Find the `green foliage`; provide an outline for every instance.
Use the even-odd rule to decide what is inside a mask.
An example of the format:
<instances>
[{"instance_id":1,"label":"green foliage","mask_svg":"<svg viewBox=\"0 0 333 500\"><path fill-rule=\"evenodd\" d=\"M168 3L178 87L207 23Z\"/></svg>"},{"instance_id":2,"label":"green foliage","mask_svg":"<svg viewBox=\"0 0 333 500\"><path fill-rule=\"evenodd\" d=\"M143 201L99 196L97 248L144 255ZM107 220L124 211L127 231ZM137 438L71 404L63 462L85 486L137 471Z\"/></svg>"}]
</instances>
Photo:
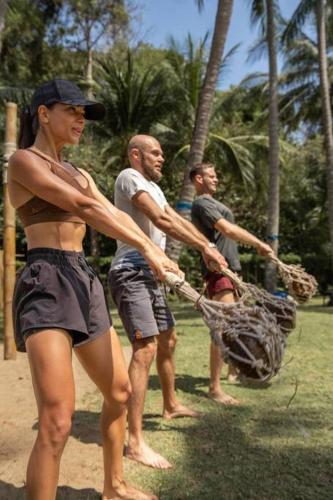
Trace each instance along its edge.
<instances>
[{"instance_id":1,"label":"green foliage","mask_svg":"<svg viewBox=\"0 0 333 500\"><path fill-rule=\"evenodd\" d=\"M129 23L129 19L124 0L63 0L60 14L63 21L58 27L58 36L60 36L64 45L70 48L77 48L87 51L94 47L100 46L104 47L109 45L124 33Z\"/></svg>"},{"instance_id":2,"label":"green foliage","mask_svg":"<svg viewBox=\"0 0 333 500\"><path fill-rule=\"evenodd\" d=\"M162 67L149 67L143 72L138 66L132 53L128 49L126 61L116 62L110 54L100 62L100 99L104 102L107 112L105 121L99 129L99 133L105 142L103 150L107 166L114 166L118 171L127 164L127 146L129 138L135 134L150 133L152 127L165 117L172 104L170 95L166 92L167 82L167 71Z\"/></svg>"},{"instance_id":3,"label":"green foliage","mask_svg":"<svg viewBox=\"0 0 333 500\"><path fill-rule=\"evenodd\" d=\"M12 0L6 16L0 58L0 128L1 150L4 136L3 102L14 99L21 106L29 101L33 88L42 80L58 76L82 82L87 60L87 52L82 29L89 27L94 50L96 94L107 106L107 117L101 126L89 125L79 148L69 148L66 154L71 161L89 171L105 196L112 201L114 181L120 170L127 165L127 141L135 133L150 133L160 139L166 158L161 186L170 204L174 205L180 191L189 151L199 93L207 61L207 38L196 42L189 33L182 45L171 39L168 49L158 49L144 43L129 51L126 37L131 28L130 2L100 0L85 2L77 0L41 0L30 2L26 0ZM317 52L316 44L299 29L297 36L283 55L284 65L280 83L280 106L282 126L280 134L281 178L280 250L287 260L292 254L316 275L321 283L332 280L332 266L329 259L325 166L321 137ZM265 236L267 202L268 120L267 80L264 75L256 75L225 92L216 91L205 160L215 164L220 180L217 197L232 208L238 223L264 240ZM199 256L197 252L185 248L180 261L192 282L200 288ZM240 247L244 271L253 280L261 282L263 263L245 248ZM103 275L108 265L103 262L115 253L115 242L99 235ZM265 1L250 2L259 21L264 19ZM17 253L24 254L25 239L22 227L18 224ZM221 68L221 76L232 59L236 46L225 58ZM328 24L333 22L329 9ZM332 64L330 56L328 61L331 74ZM89 242L87 238L86 249L89 255Z\"/></svg>"},{"instance_id":4,"label":"green foliage","mask_svg":"<svg viewBox=\"0 0 333 500\"><path fill-rule=\"evenodd\" d=\"M76 76L75 64L80 64L80 54L70 54L61 47L49 42L49 31L56 20L61 5L58 1L44 0L31 2L27 0L11 0L5 21L0 58L0 81L7 86L18 88L34 88L39 82L57 74L59 75Z\"/></svg>"}]
</instances>

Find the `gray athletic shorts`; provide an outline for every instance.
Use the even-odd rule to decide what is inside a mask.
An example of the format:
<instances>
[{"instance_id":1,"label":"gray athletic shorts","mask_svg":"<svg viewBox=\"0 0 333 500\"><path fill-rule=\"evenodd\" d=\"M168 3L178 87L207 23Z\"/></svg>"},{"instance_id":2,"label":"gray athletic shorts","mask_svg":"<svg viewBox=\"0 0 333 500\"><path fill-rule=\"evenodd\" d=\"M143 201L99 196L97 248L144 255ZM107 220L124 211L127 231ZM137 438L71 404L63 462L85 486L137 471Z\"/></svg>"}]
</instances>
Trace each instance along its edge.
<instances>
[{"instance_id":1,"label":"gray athletic shorts","mask_svg":"<svg viewBox=\"0 0 333 500\"><path fill-rule=\"evenodd\" d=\"M91 341L108 331L112 323L109 314L102 285L94 271L85 260L83 252L64 251L50 248L35 248L27 252L27 264L19 275L16 282L13 301L13 315L16 346L18 351L25 352L25 341L28 336L40 330L58 328L66 330L72 338L73 347L76 347Z\"/></svg>"},{"instance_id":2,"label":"gray athletic shorts","mask_svg":"<svg viewBox=\"0 0 333 500\"><path fill-rule=\"evenodd\" d=\"M159 286L151 271L147 268L139 267L125 267L118 270L111 270L109 274L109 283L113 300L116 305L124 327L131 342L154 336L171 328L175 325L173 316L168 306L163 292Z\"/></svg>"}]
</instances>

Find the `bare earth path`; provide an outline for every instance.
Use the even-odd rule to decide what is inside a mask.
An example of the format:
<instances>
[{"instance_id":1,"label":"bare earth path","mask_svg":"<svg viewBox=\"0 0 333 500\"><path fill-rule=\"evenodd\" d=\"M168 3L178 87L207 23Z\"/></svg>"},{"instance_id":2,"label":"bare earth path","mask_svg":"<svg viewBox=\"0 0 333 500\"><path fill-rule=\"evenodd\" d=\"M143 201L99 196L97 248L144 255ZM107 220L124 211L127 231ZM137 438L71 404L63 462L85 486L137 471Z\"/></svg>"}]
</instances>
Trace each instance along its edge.
<instances>
[{"instance_id":1,"label":"bare earth path","mask_svg":"<svg viewBox=\"0 0 333 500\"><path fill-rule=\"evenodd\" d=\"M7 500L24 499L23 489L26 465L37 431L37 414L30 376L28 360L25 354L18 353L16 361L3 361L3 344L0 348L0 500ZM99 415L96 411L96 404L101 399L95 387L83 370L74 355L73 362L76 385L76 410L73 423L73 429L64 453L62 461L58 495L56 499L94 500L100 498L100 490L103 480L102 453L99 432ZM124 348L125 355L129 358L129 348ZM131 465L126 464L125 468Z\"/></svg>"}]
</instances>

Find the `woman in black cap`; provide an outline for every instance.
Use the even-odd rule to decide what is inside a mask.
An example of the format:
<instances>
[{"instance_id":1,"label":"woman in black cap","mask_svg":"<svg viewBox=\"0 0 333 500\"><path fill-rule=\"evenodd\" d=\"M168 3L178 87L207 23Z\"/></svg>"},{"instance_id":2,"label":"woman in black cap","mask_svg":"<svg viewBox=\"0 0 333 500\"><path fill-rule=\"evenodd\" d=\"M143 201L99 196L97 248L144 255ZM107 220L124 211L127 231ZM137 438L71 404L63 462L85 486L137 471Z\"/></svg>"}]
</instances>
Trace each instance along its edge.
<instances>
[{"instance_id":1,"label":"woman in black cap","mask_svg":"<svg viewBox=\"0 0 333 500\"><path fill-rule=\"evenodd\" d=\"M130 392L129 381L120 344L110 320L101 283L83 256L82 245L87 223L105 235L119 239L137 248L144 256L155 273L163 280L166 270L180 271L150 240L136 225L129 216L115 208L99 191L88 173L62 160L61 151L65 144L78 145L86 119L96 120L104 117L104 105L87 100L76 85L66 80L52 80L39 87L34 94L29 112L25 112L21 125L20 148L10 159L8 183L11 200L24 226L28 244L27 264L17 280L14 297L15 336L17 349L28 353L39 416L39 431L28 465L26 487L29 500L53 500L56 496L60 459L71 428L71 421L74 410L74 384L71 359L73 346L80 362L102 393L104 398L101 420L105 474L103 499L151 499L156 497L129 486L123 480L122 457L125 431L126 405Z\"/></svg>"}]
</instances>

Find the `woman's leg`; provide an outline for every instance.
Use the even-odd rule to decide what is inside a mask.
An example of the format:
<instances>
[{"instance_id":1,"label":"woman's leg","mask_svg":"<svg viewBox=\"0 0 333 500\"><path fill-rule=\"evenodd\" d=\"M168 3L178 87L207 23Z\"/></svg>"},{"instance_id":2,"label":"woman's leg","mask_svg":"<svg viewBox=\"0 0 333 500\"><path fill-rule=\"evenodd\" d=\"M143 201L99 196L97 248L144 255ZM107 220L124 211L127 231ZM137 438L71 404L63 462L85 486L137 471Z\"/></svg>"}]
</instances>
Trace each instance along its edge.
<instances>
[{"instance_id":1,"label":"woman's leg","mask_svg":"<svg viewBox=\"0 0 333 500\"><path fill-rule=\"evenodd\" d=\"M28 463L26 489L28 500L55 500L59 473L60 459L71 428L71 422L74 409L75 396L72 366L72 355L71 338L64 330L43 330L30 335L25 342L29 359L33 385L37 403L39 420L38 434Z\"/></svg>"},{"instance_id":2,"label":"woman's leg","mask_svg":"<svg viewBox=\"0 0 333 500\"><path fill-rule=\"evenodd\" d=\"M146 500L155 499L156 497L129 486L124 482L122 461L125 435L127 402L131 392L129 379L120 343L115 331L111 327L110 334L103 335L94 341L76 348L75 353L88 374L103 394L104 400L101 417L101 426L103 445L104 467L104 481L103 500L115 499L140 500Z\"/></svg>"}]
</instances>

